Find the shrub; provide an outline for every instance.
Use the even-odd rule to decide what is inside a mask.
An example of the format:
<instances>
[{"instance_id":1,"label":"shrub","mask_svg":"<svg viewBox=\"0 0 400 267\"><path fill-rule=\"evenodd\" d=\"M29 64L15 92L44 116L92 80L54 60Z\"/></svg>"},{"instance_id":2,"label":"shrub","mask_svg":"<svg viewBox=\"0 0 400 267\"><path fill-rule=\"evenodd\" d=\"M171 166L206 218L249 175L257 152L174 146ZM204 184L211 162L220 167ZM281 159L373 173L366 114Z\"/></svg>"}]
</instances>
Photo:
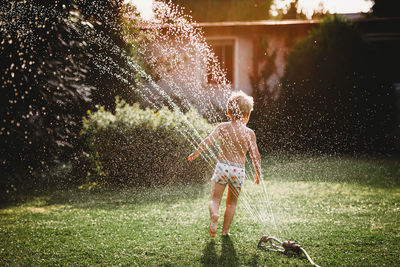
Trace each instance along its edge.
<instances>
[{"instance_id":1,"label":"shrub","mask_svg":"<svg viewBox=\"0 0 400 267\"><path fill-rule=\"evenodd\" d=\"M141 109L139 104L129 105L125 102L117 100L115 114L100 108L94 113L88 112L88 117L83 119L83 128L81 134L88 146L90 159L94 167L92 169L96 174L96 179L107 184L125 184L137 186L165 184L197 180L201 180L211 174L209 166L212 160L206 156L204 160L199 160L189 163L187 157L193 149L193 145L203 138L212 130L212 126L193 109L184 114L178 110L172 111L165 107L159 110Z\"/></svg>"},{"instance_id":2,"label":"shrub","mask_svg":"<svg viewBox=\"0 0 400 267\"><path fill-rule=\"evenodd\" d=\"M299 149L311 149L323 151L363 151L384 149L387 141L387 136L393 129L395 125L393 88L384 78L384 73L379 69L370 47L363 39L355 24L340 17L334 16L324 20L322 24L294 47L290 52L282 81L282 88L279 98L280 124L281 132L285 134L281 140L291 140L292 146Z\"/></svg>"}]
</instances>

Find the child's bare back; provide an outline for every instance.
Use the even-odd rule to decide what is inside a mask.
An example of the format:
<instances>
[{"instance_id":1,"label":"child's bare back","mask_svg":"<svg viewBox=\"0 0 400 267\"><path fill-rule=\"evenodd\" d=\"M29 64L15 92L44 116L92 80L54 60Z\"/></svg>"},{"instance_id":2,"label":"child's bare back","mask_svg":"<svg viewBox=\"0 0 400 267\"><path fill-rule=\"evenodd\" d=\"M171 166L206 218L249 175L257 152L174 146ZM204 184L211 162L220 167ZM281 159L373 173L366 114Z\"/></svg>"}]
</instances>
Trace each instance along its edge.
<instances>
[{"instance_id":1,"label":"child's bare back","mask_svg":"<svg viewBox=\"0 0 400 267\"><path fill-rule=\"evenodd\" d=\"M232 121L219 124L210 135L201 142L196 150L188 158L190 161L198 157L200 153L212 143L218 140L220 141L218 161L223 162L228 162L236 164L240 166L244 166L247 152L249 151L255 170L255 177L257 184L261 175L261 167L260 154L259 154L256 142L256 137L253 131L249 128L246 125L249 119L249 115L241 120L232 120Z\"/></svg>"},{"instance_id":2,"label":"child's bare back","mask_svg":"<svg viewBox=\"0 0 400 267\"><path fill-rule=\"evenodd\" d=\"M220 141L220 149L219 160L224 160L238 164L244 166L246 157L247 151L252 150L251 148L255 148L255 135L253 131L247 127L243 123L236 121L230 121L232 122L221 123L217 128L218 133Z\"/></svg>"}]
</instances>

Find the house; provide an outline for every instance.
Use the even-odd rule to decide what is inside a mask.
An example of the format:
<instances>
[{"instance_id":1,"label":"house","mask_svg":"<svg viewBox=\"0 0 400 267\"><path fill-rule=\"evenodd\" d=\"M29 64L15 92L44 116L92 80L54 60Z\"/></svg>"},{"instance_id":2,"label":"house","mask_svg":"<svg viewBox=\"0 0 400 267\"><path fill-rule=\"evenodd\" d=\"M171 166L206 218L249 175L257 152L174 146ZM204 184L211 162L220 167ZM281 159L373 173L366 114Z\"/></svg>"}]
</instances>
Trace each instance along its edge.
<instances>
[{"instance_id":1,"label":"house","mask_svg":"<svg viewBox=\"0 0 400 267\"><path fill-rule=\"evenodd\" d=\"M265 66L269 67L270 75L267 82L270 89L278 86L280 77L283 75L286 62L286 56L296 41L306 36L309 31L320 24L320 20L286 20L282 21L246 21L224 22L199 23L209 44L213 49L226 73L227 77L232 83L234 90L241 90L252 95L252 79L258 75ZM365 40L377 48L382 57L381 66L386 70L388 78L395 84L400 84L400 70L398 66L400 62L400 18L371 18L352 15L351 19L357 24L363 35Z\"/></svg>"},{"instance_id":2,"label":"house","mask_svg":"<svg viewBox=\"0 0 400 267\"><path fill-rule=\"evenodd\" d=\"M269 80L270 85L277 84L279 79L283 74L286 61L286 57L292 46L296 41L306 36L309 30L317 26L321 22L314 20L289 20L285 21L260 21L238 22L226 22L198 23L203 31L207 41L214 51L220 62L221 66L225 69L227 77L232 84L234 90L241 90L251 95L252 93L251 77L257 76L264 64L272 64L276 66ZM267 43L269 47L264 47L266 52L275 53L274 62L260 62L262 50L262 43Z\"/></svg>"}]
</instances>

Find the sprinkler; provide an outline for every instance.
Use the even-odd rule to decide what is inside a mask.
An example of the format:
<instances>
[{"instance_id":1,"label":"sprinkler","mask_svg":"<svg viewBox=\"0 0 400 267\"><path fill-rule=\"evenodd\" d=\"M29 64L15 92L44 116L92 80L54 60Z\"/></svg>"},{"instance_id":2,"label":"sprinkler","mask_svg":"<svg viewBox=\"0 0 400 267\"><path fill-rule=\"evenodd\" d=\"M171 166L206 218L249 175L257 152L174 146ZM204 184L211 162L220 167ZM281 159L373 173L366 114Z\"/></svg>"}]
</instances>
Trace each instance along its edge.
<instances>
[{"instance_id":1,"label":"sprinkler","mask_svg":"<svg viewBox=\"0 0 400 267\"><path fill-rule=\"evenodd\" d=\"M310 263L314 266L320 267L316 264L315 264L308 254L305 249L301 247L298 243L289 241L285 241L283 242L278 239L274 237L263 236L260 240L257 247L266 251L271 251L286 255L290 255L290 254L298 256L301 256L301 253L305 253L304 254ZM268 243L269 241L269 245L263 245L263 243Z\"/></svg>"}]
</instances>

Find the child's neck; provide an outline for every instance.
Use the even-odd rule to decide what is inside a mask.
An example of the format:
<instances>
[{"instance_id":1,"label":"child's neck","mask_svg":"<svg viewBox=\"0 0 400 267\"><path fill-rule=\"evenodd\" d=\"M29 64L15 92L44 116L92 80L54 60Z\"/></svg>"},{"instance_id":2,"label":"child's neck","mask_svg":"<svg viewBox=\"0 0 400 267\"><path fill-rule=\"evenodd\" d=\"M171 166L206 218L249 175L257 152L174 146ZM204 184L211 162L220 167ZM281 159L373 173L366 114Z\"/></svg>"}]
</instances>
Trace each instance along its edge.
<instances>
[{"instance_id":1,"label":"child's neck","mask_svg":"<svg viewBox=\"0 0 400 267\"><path fill-rule=\"evenodd\" d=\"M238 119L236 120L231 120L231 123L234 124L245 125L243 121L242 123L242 120Z\"/></svg>"}]
</instances>

